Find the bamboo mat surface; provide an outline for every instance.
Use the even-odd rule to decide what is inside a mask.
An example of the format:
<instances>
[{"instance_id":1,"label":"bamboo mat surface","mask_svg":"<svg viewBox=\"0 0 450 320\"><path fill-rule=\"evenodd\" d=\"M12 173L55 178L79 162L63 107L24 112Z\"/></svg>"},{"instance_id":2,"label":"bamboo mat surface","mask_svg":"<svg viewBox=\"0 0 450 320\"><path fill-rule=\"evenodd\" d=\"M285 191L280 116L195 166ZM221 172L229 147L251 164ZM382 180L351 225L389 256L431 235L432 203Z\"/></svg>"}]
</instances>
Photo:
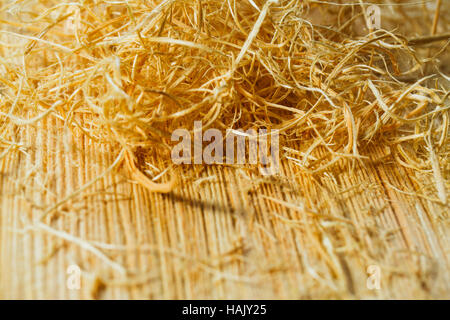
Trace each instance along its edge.
<instances>
[{"instance_id":1,"label":"bamboo mat surface","mask_svg":"<svg viewBox=\"0 0 450 320\"><path fill-rule=\"evenodd\" d=\"M16 141L23 141L23 149L10 152L0 160L0 298L41 299L260 299L373 298L412 299L421 298L450 299L448 207L439 202L431 173L418 173L395 164L389 149L371 145L366 148L371 160L355 163L351 175L348 166L340 163L332 170L314 176L304 173L290 161L282 160L282 177L263 178L250 170L220 166L193 168L197 177L180 183L173 193L164 195L150 193L130 180L125 170L119 168L62 206L43 223L32 222L45 210L104 172L119 154L105 145L99 145L75 132L71 138L62 134L60 120L49 117L33 127L17 127L12 134ZM67 287L70 267L75 265L81 269L81 285L79 290ZM368 285L373 270L379 270L380 289Z\"/></svg>"}]
</instances>

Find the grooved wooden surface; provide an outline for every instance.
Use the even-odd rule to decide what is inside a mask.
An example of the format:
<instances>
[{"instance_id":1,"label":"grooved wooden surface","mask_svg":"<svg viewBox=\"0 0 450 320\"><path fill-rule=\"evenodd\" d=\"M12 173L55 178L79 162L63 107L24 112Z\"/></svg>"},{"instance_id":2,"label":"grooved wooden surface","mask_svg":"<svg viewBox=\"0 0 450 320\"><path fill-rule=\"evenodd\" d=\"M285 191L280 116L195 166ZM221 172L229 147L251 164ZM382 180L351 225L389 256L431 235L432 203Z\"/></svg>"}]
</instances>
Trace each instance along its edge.
<instances>
[{"instance_id":1,"label":"grooved wooden surface","mask_svg":"<svg viewBox=\"0 0 450 320\"><path fill-rule=\"evenodd\" d=\"M118 169L63 206L43 223L32 222L46 209L102 173L114 160L118 152L104 145L98 145L76 133L71 139L62 132L59 120L49 117L34 128L17 127L12 136L25 144L22 149L8 153L0 162L0 298L41 299L89 299L94 298L117 299L157 298L168 299L248 299L259 298L282 299L319 298L450 298L449 275L448 207L438 202L431 174L420 174L396 165L388 151L374 146L367 147L372 159L363 163L355 162L354 172L350 175L348 165L340 164L330 172L313 176L303 173L290 161L282 160L282 178L264 180L253 171L221 166L210 166L198 171L202 180L186 179L172 194L164 195L150 193L130 181L123 169ZM82 271L81 290L69 290L66 285L68 277L67 268L72 265L78 265ZM380 291L367 288L368 266L378 266L381 272Z\"/></svg>"}]
</instances>

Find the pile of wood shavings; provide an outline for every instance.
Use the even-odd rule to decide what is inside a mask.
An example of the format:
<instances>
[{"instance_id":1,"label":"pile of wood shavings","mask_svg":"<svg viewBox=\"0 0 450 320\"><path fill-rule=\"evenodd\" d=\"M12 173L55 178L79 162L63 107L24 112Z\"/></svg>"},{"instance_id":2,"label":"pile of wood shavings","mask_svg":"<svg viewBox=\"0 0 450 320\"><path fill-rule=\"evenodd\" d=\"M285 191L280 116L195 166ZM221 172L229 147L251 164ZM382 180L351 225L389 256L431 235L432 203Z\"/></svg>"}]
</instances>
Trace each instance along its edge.
<instances>
[{"instance_id":1,"label":"pile of wood shavings","mask_svg":"<svg viewBox=\"0 0 450 320\"><path fill-rule=\"evenodd\" d=\"M440 201L446 203L449 144L449 101L448 78L439 63L448 52L447 20L443 19L445 7L437 8L431 36L429 30L409 35L400 33L401 29L367 29L364 22L367 4L357 3L286 0L248 0L80 1L8 1L0 8L0 128L0 156L20 147L20 142L12 141L7 133L16 128L34 124L47 117L55 117L64 123L65 130L81 129L86 136L95 141L112 144L119 156L113 166L124 165L134 179L152 191L169 192L175 185L175 169L170 165L171 131L180 128L193 129L193 121L202 121L204 128L235 129L263 128L280 130L282 145L288 145L291 140L300 140L303 146L298 159L289 158L306 172L319 174L341 159L365 161L364 147L371 143L386 145L393 150L400 165L433 172ZM158 184L152 181L139 160L143 156L157 155L166 160L173 179ZM325 148L328 156L310 161L310 155L318 148ZM398 2L390 10L401 10L403 2ZM416 46L430 43L431 47L421 49Z\"/></svg>"}]
</instances>

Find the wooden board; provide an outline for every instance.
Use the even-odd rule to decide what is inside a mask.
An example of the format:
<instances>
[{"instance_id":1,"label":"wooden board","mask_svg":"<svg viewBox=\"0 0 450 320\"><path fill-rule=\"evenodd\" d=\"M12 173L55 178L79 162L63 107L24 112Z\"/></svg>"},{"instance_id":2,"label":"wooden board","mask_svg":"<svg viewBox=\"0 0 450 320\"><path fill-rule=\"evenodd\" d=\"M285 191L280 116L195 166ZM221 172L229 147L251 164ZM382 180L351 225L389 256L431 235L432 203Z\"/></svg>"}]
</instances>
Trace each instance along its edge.
<instances>
[{"instance_id":1,"label":"wooden board","mask_svg":"<svg viewBox=\"0 0 450 320\"><path fill-rule=\"evenodd\" d=\"M371 160L356 162L353 173L342 163L329 172L312 176L304 173L290 161L282 160L282 178L268 180L242 169L211 165L198 173L200 180L187 178L171 195L152 194L129 180L124 170L116 170L61 207L43 223L37 222L42 212L104 172L118 154L108 146L96 144L78 134L69 139L62 133L60 120L49 117L35 127L17 127L12 138L24 143L22 149L10 152L0 160L0 298L39 299L87 299L96 298L119 299L219 299L400 298L450 298L448 207L439 203L431 174L420 174L395 164L389 152L376 146L369 146ZM74 264L82 270L80 290L69 289L67 283ZM379 269L380 289L372 289Z\"/></svg>"}]
</instances>

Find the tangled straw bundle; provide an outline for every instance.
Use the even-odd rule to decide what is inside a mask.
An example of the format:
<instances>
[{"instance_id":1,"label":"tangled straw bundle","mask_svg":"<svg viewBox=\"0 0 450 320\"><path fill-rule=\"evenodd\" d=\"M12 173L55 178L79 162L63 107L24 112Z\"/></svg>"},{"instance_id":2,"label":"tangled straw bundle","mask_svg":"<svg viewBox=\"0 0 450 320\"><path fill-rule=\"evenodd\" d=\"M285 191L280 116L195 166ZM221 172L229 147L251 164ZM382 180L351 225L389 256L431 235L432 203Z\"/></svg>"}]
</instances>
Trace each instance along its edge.
<instances>
[{"instance_id":1,"label":"tangled straw bundle","mask_svg":"<svg viewBox=\"0 0 450 320\"><path fill-rule=\"evenodd\" d=\"M445 75L439 70L438 59L447 53L448 34L425 38L406 37L395 31L365 29L363 2L351 4L296 0L177 0L150 1L138 0L69 2L48 0L44 1L11 1L3 4L0 37L2 45L0 63L0 127L32 125L45 117L53 116L64 122L65 129L80 128L90 139L113 144L135 179L152 191L167 192L173 189L174 179L157 185L145 172L143 157L157 154L170 164L171 132L178 128L192 129L193 120L202 121L204 128L263 128L280 130L283 145L299 139L304 149L294 161L306 172L319 173L340 159L365 159L364 146L375 141L392 146L399 164L417 169L433 171L441 201L446 202L444 169L448 167L448 131L449 93ZM327 156L317 159L310 156L317 147L327 149ZM0 147L10 150L14 144L4 133ZM416 45L435 41L436 48L418 49Z\"/></svg>"}]
</instances>

